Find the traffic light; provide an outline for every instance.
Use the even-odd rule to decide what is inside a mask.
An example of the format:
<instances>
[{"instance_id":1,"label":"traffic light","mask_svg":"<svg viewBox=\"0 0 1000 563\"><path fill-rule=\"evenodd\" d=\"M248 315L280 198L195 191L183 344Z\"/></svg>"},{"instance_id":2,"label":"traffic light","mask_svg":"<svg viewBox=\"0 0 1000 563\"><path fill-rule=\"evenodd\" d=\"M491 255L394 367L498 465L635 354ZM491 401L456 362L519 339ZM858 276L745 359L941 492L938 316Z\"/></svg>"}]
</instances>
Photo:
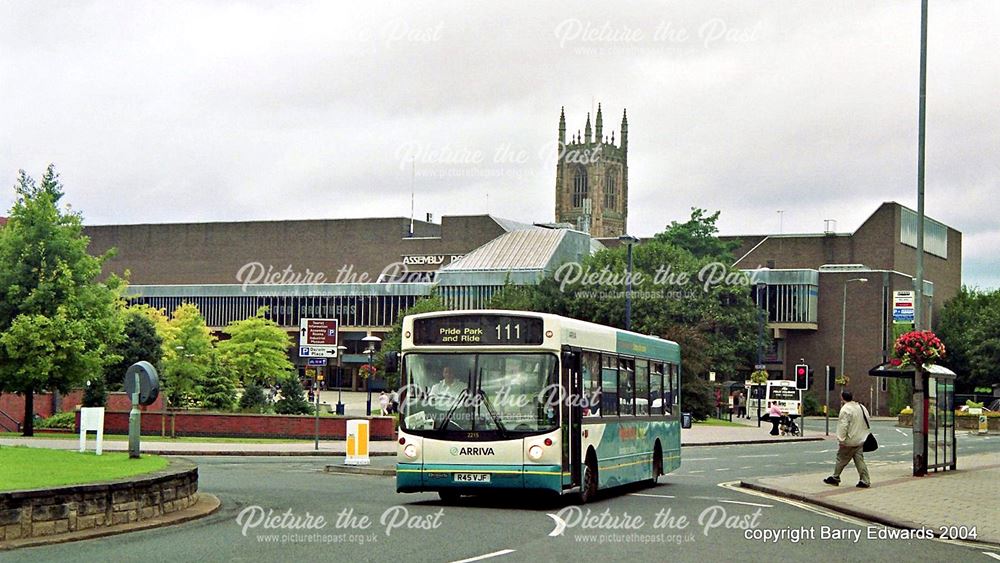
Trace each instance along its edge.
<instances>
[{"instance_id":1,"label":"traffic light","mask_svg":"<svg viewBox=\"0 0 1000 563\"><path fill-rule=\"evenodd\" d=\"M796 388L801 390L808 389L809 385L809 366L806 364L797 364L795 367L795 374Z\"/></svg>"},{"instance_id":2,"label":"traffic light","mask_svg":"<svg viewBox=\"0 0 1000 563\"><path fill-rule=\"evenodd\" d=\"M832 392L835 388L836 372L836 366L827 366L827 390Z\"/></svg>"}]
</instances>

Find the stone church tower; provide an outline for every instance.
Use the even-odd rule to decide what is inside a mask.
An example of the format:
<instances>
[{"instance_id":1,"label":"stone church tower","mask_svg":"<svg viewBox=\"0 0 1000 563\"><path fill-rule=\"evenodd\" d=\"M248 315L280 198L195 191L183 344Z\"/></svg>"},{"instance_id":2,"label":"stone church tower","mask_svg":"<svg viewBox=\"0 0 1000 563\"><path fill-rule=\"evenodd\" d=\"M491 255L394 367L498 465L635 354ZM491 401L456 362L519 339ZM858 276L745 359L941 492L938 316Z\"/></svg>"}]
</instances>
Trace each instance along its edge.
<instances>
[{"instance_id":1,"label":"stone church tower","mask_svg":"<svg viewBox=\"0 0 1000 563\"><path fill-rule=\"evenodd\" d=\"M628 177L627 158L627 117L624 110L620 129L619 144L615 145L615 131L611 132L610 137L604 134L601 108L598 104L593 132L589 112L583 133L575 132L567 143L564 107L560 115L558 136L560 151L557 164L555 222L571 223L578 229L589 233L596 238L606 238L617 237L627 232Z\"/></svg>"}]
</instances>

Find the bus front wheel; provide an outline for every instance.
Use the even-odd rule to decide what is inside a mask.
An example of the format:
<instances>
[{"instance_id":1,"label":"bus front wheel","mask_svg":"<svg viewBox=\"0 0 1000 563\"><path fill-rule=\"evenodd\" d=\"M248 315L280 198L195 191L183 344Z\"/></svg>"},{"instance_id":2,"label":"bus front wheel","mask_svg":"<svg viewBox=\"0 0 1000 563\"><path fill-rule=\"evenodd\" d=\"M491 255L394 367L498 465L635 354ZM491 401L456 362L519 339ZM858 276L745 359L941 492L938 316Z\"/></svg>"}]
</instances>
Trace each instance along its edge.
<instances>
[{"instance_id":1,"label":"bus front wheel","mask_svg":"<svg viewBox=\"0 0 1000 563\"><path fill-rule=\"evenodd\" d=\"M664 474L664 469L662 451L660 444L657 442L654 455L652 471L653 475L652 474L651 484L655 485L657 482L659 477Z\"/></svg>"},{"instance_id":2,"label":"bus front wheel","mask_svg":"<svg viewBox=\"0 0 1000 563\"><path fill-rule=\"evenodd\" d=\"M457 502L460 498L460 494L454 491L445 491L443 490L438 492L441 501L448 503L453 503Z\"/></svg>"}]
</instances>

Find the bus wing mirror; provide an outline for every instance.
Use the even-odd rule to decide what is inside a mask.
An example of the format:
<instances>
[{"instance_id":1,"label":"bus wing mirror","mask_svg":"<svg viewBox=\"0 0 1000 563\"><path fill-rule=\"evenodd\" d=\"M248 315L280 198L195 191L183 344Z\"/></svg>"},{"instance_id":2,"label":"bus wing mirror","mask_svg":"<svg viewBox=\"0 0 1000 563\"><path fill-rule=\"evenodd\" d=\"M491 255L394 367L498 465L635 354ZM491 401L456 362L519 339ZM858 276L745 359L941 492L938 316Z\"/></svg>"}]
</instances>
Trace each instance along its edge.
<instances>
[{"instance_id":1,"label":"bus wing mirror","mask_svg":"<svg viewBox=\"0 0 1000 563\"><path fill-rule=\"evenodd\" d=\"M399 353L394 351L388 352L385 356L385 369L387 373L396 373L399 368Z\"/></svg>"},{"instance_id":2,"label":"bus wing mirror","mask_svg":"<svg viewBox=\"0 0 1000 563\"><path fill-rule=\"evenodd\" d=\"M573 365L575 361L576 354L570 350L564 350L562 353L562 361L563 365Z\"/></svg>"}]
</instances>

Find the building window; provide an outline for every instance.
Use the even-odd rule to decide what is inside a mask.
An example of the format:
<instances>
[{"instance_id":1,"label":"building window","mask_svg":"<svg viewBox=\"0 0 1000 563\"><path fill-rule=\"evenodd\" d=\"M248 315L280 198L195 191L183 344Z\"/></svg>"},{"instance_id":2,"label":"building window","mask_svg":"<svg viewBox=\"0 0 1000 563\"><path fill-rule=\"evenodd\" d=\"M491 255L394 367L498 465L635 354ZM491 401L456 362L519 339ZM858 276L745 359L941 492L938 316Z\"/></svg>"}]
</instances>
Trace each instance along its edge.
<instances>
[{"instance_id":1,"label":"building window","mask_svg":"<svg viewBox=\"0 0 1000 563\"><path fill-rule=\"evenodd\" d=\"M605 183L604 207L610 209L617 209L617 169L611 169L606 172Z\"/></svg>"},{"instance_id":2,"label":"building window","mask_svg":"<svg viewBox=\"0 0 1000 563\"><path fill-rule=\"evenodd\" d=\"M585 168L581 166L576 168L573 183L573 207L578 208L583 207L584 200L589 197L588 192L588 181L587 172Z\"/></svg>"}]
</instances>

